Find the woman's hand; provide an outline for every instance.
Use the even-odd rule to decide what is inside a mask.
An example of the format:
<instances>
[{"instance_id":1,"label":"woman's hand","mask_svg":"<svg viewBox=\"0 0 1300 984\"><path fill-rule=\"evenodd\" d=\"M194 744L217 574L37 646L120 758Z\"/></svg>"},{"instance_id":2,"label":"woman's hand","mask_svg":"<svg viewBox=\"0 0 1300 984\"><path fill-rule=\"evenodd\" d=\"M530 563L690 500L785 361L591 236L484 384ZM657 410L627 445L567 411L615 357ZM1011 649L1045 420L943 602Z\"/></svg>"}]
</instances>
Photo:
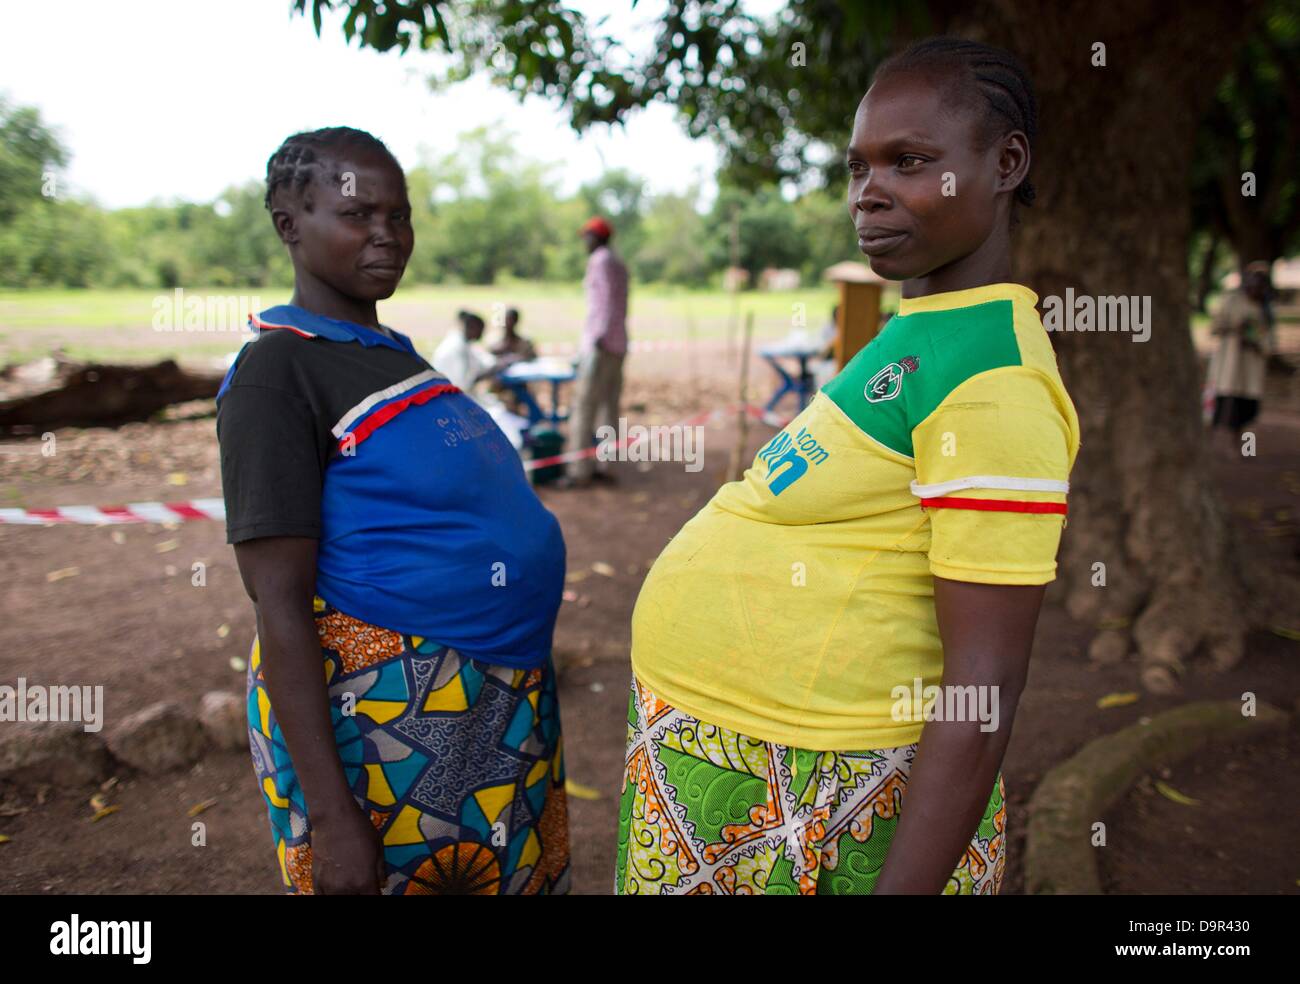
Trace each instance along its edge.
<instances>
[{"instance_id":1,"label":"woman's hand","mask_svg":"<svg viewBox=\"0 0 1300 984\"><path fill-rule=\"evenodd\" d=\"M379 832L358 807L331 814L312 823L312 877L314 894L326 895L381 894L386 876L382 838Z\"/></svg>"},{"instance_id":2,"label":"woman's hand","mask_svg":"<svg viewBox=\"0 0 1300 984\"><path fill-rule=\"evenodd\" d=\"M317 891L377 891L382 861L377 831L355 803L337 747L319 637L312 604L316 574L317 540L303 537L268 537L237 543L235 554L248 593L257 606L263 680L308 809L309 819L324 847L313 838L313 884ZM318 857L326 859L318 881L316 876Z\"/></svg>"},{"instance_id":3,"label":"woman's hand","mask_svg":"<svg viewBox=\"0 0 1300 984\"><path fill-rule=\"evenodd\" d=\"M979 696L977 707L994 710L995 720L930 720L924 725L904 797L899 824L872 894L937 894L944 889L981 820L997 778L1027 674L1034 633L1045 586L1006 586L961 582L934 577L936 614L944 649L943 685L964 688Z\"/></svg>"}]
</instances>

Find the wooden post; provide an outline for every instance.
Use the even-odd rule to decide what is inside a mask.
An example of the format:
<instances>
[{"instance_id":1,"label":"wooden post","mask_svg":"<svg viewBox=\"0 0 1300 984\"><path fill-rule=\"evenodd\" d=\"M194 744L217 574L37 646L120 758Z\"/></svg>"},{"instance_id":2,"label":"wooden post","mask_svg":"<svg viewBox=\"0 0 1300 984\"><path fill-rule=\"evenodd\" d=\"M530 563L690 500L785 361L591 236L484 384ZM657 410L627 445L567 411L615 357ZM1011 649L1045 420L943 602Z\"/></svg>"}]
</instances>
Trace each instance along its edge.
<instances>
[{"instance_id":1,"label":"wooden post","mask_svg":"<svg viewBox=\"0 0 1300 984\"><path fill-rule=\"evenodd\" d=\"M737 439L731 455L725 481L737 481L742 478L746 467L745 453L748 441L748 422L749 418L748 397L748 375L754 314L751 309L746 314L740 372L739 405L737 427Z\"/></svg>"},{"instance_id":2,"label":"wooden post","mask_svg":"<svg viewBox=\"0 0 1300 984\"><path fill-rule=\"evenodd\" d=\"M839 279L839 301L834 351L837 367L841 369L867 344L876 336L880 326L881 285L877 283L854 282Z\"/></svg>"},{"instance_id":3,"label":"wooden post","mask_svg":"<svg viewBox=\"0 0 1300 984\"><path fill-rule=\"evenodd\" d=\"M730 228L730 267L726 276L732 277L729 318L728 322L725 355L726 360L730 362L734 360L734 337L738 327L739 315L739 285L736 281L735 271L739 269L740 246L739 231L739 206L732 209Z\"/></svg>"},{"instance_id":4,"label":"wooden post","mask_svg":"<svg viewBox=\"0 0 1300 984\"><path fill-rule=\"evenodd\" d=\"M696 336L697 338L696 321L688 296L687 302L687 332L688 340L687 357L689 377L688 387L692 401L691 406L698 407L700 390L696 367L697 357Z\"/></svg>"}]
</instances>

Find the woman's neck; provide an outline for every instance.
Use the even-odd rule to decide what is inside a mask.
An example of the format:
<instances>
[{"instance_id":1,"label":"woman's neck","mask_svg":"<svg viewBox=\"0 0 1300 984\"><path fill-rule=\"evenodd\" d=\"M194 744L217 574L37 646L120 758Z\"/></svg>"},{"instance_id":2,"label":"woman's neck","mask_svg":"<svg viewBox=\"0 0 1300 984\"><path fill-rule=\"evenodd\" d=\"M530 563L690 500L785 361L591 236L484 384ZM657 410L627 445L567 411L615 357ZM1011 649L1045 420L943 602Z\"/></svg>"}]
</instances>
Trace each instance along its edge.
<instances>
[{"instance_id":1,"label":"woman's neck","mask_svg":"<svg viewBox=\"0 0 1300 984\"><path fill-rule=\"evenodd\" d=\"M311 277L301 275L296 278L294 291L290 303L319 315L364 326L382 332L377 316L376 302L353 298L343 294L321 281Z\"/></svg>"},{"instance_id":2,"label":"woman's neck","mask_svg":"<svg viewBox=\"0 0 1300 984\"><path fill-rule=\"evenodd\" d=\"M923 276L902 281L901 297L912 298L967 289L994 283L1010 282L1012 275L1009 235L991 235L978 249Z\"/></svg>"}]
</instances>

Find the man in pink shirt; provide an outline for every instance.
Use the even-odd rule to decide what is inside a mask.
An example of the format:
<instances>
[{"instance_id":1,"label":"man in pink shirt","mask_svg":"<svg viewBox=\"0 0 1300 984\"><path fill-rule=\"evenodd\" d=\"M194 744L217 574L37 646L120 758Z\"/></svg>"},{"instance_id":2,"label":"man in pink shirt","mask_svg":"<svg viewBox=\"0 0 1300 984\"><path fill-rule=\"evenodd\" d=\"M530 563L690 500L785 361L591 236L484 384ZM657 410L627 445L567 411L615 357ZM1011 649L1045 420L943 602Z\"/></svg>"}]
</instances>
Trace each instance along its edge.
<instances>
[{"instance_id":1,"label":"man in pink shirt","mask_svg":"<svg viewBox=\"0 0 1300 984\"><path fill-rule=\"evenodd\" d=\"M626 321L628 293L628 275L625 265L609 244L613 233L608 221L595 216L579 230L590 253L584 280L587 313L582 336L574 405L570 421L568 448L572 452L591 446L598 427L605 424L618 428L623 363L627 349ZM585 485L593 479L613 480L604 470L605 464L587 456L568 465L567 486Z\"/></svg>"}]
</instances>

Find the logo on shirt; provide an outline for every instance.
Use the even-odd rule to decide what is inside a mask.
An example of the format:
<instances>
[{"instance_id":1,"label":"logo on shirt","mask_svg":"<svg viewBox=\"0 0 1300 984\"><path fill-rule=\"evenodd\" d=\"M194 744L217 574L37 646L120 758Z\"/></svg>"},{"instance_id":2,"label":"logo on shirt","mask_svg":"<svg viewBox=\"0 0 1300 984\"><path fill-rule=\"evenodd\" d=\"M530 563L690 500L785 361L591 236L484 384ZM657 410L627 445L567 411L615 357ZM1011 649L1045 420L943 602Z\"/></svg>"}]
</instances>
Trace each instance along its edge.
<instances>
[{"instance_id":1,"label":"logo on shirt","mask_svg":"<svg viewBox=\"0 0 1300 984\"><path fill-rule=\"evenodd\" d=\"M768 467L767 480L769 488L774 496L778 495L806 473L810 462L817 466L829 457L829 452L802 426L796 437L792 438L785 430L778 434L759 451L757 458L766 462Z\"/></svg>"},{"instance_id":2,"label":"logo on shirt","mask_svg":"<svg viewBox=\"0 0 1300 984\"><path fill-rule=\"evenodd\" d=\"M877 372L867 383L864 390L864 395L868 402L877 403L894 399L900 393L904 375L918 371L919 359L915 356L907 356L896 362L889 364Z\"/></svg>"}]
</instances>

